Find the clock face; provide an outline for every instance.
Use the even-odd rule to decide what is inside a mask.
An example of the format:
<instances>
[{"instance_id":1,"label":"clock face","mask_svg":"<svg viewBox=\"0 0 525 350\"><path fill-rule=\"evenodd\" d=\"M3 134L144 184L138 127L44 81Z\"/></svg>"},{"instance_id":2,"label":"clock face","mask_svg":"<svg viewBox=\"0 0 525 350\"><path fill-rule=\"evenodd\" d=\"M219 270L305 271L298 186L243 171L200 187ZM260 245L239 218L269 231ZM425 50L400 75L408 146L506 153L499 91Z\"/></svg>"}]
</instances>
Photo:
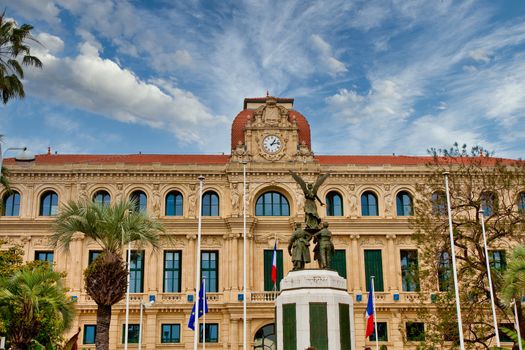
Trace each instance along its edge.
<instances>
[{"instance_id":1,"label":"clock face","mask_svg":"<svg viewBox=\"0 0 525 350\"><path fill-rule=\"evenodd\" d=\"M263 148L266 152L271 153L276 153L281 150L282 146L282 142L281 142L280 138L274 135L269 135L264 138L263 143Z\"/></svg>"}]
</instances>

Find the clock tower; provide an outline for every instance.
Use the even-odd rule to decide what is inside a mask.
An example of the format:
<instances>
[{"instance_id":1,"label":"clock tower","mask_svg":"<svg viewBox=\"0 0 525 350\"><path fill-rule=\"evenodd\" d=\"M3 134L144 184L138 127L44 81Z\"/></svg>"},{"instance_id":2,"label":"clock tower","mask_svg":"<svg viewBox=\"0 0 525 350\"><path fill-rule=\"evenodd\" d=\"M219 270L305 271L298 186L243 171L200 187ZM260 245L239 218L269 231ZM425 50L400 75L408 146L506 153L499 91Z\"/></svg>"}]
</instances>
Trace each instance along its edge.
<instances>
[{"instance_id":1,"label":"clock tower","mask_svg":"<svg viewBox=\"0 0 525 350\"><path fill-rule=\"evenodd\" d=\"M270 162L299 161L306 162L313 160L313 154L311 150L310 133L310 127L305 117L293 109L293 99L267 96L262 98L245 98L244 103L244 109L235 118L232 125L232 160L239 160L247 158L251 161Z\"/></svg>"}]
</instances>

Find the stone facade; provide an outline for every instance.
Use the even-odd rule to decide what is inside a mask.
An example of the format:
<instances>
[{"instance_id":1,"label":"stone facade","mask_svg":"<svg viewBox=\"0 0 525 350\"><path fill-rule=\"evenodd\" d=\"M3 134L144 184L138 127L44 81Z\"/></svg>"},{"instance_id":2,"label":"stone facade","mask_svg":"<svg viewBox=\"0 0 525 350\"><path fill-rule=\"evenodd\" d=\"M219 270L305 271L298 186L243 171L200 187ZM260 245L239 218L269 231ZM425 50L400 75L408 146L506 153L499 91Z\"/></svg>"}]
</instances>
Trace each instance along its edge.
<instances>
[{"instance_id":1,"label":"stone facade","mask_svg":"<svg viewBox=\"0 0 525 350\"><path fill-rule=\"evenodd\" d=\"M400 256L402 249L417 249L412 240L407 216L398 216L396 212L396 195L402 191L414 195L416 183L423 181L428 172L426 167L427 157L371 156L316 156L311 149L309 125L304 117L293 109L293 100L268 98L245 100L245 108L236 118L232 127L232 156L124 155L39 155L33 163L17 164L12 158L5 161L13 188L20 196L19 215L0 217L0 238L6 238L10 244L22 244L26 260L34 260L36 252L53 250L47 243L54 217L39 215L43 193L50 191L57 193L59 206L71 199L92 198L100 189L108 192L112 199L125 198L139 189L147 195L147 212L160 220L170 238L159 252L145 248L143 293L132 293L131 301L130 324L139 324L139 301L155 295L156 303L144 311L143 349L193 349L193 332L186 328L192 304L187 298L194 292L198 202L198 175L205 175L204 192L213 190L219 197L219 215L202 217L202 250L218 252L218 290L208 293L210 311L205 322L218 324L218 342L205 344L208 349L242 349L243 305L239 298L243 288L243 203L243 160L247 160L247 258L248 342L253 350L257 330L274 322L274 292L264 290L264 250L272 251L276 238L278 249L283 250L284 276L292 267L286 248L295 222L304 222L302 192L287 171L293 170L311 182L321 173L330 172L330 176L317 193L324 201L329 192L336 191L342 199L342 215L327 217L325 208L319 206L319 212L329 223L336 249L344 252L348 291L354 300L355 340L357 349L374 344L364 337L366 299L365 250L372 249L381 251L384 291L376 293L378 322L387 322L388 341L379 343L391 349L413 348L413 344L403 342L404 321L415 316L417 293L402 291ZM83 273L88 264L89 251L99 249L96 244L79 234L68 252L54 251L53 258L56 270L66 272L69 293L77 299L77 315L73 329L82 326L81 343L84 336L84 325L95 325L96 307L84 290ZM180 292L168 293L163 290L164 250L175 250L181 253L181 271ZM257 198L269 191L279 192L288 201L290 212L287 216L256 216ZM125 319L125 304L123 300L114 307L111 325L111 349L123 349L122 332ZM183 211L181 216L166 216L166 195L173 190L180 192L183 199ZM365 191L371 191L377 196L378 216L362 216L361 197ZM180 343L161 343L162 324L180 324ZM264 141L267 136L277 136L282 144L277 148L265 149ZM86 343L79 348L95 348ZM316 268L315 262L306 267Z\"/></svg>"}]
</instances>

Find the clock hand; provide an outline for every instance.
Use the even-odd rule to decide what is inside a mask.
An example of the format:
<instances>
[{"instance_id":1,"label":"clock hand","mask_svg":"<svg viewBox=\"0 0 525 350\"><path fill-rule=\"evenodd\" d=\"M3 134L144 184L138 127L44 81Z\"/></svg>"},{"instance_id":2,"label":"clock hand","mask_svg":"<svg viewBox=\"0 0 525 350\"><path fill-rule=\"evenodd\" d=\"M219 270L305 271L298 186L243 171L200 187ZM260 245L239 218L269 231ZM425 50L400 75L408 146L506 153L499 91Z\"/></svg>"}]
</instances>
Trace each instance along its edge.
<instances>
[{"instance_id":1,"label":"clock hand","mask_svg":"<svg viewBox=\"0 0 525 350\"><path fill-rule=\"evenodd\" d=\"M276 141L278 140L273 140L273 142L269 145L272 146L276 143Z\"/></svg>"}]
</instances>

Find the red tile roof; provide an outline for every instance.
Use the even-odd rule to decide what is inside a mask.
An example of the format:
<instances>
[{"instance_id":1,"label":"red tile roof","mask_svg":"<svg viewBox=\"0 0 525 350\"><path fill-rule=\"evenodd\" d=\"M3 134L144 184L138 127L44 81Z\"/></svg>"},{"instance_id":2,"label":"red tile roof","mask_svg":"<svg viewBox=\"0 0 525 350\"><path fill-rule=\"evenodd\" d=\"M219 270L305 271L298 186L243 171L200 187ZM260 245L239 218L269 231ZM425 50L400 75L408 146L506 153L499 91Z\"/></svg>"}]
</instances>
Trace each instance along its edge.
<instances>
[{"instance_id":1,"label":"red tile roof","mask_svg":"<svg viewBox=\"0 0 525 350\"><path fill-rule=\"evenodd\" d=\"M179 155L157 154L138 154L120 155L68 154L41 154L43 155L36 155L36 164L109 164L114 163L137 164L150 164L155 163L168 164L225 164L229 161L230 155ZM15 158L6 158L4 164L15 164Z\"/></svg>"},{"instance_id":2,"label":"red tile roof","mask_svg":"<svg viewBox=\"0 0 525 350\"><path fill-rule=\"evenodd\" d=\"M186 164L215 165L228 164L231 155L181 155L159 154L133 154L123 155L69 154L43 154L41 155L36 155L35 163L47 165L74 164L113 164L117 163L132 164L149 164L158 163L167 165ZM322 165L398 165L402 166L409 165L425 165L432 161L432 157L428 156L401 156L379 155L318 155L314 158ZM509 159L495 158L487 158L483 157L481 163L485 165L494 165L497 160L509 165L522 161ZM15 158L5 158L4 165L11 165L15 164ZM447 157L446 161L451 162L452 160Z\"/></svg>"}]
</instances>

